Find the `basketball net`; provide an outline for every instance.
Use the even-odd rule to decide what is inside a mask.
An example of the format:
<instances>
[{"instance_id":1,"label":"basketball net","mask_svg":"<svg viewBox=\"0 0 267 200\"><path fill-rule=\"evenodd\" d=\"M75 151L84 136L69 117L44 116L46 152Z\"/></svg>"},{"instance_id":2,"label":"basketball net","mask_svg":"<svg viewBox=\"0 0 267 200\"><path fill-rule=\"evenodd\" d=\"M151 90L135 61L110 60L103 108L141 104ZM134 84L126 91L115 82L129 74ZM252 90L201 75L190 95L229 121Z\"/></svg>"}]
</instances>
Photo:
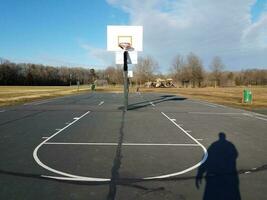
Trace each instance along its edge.
<instances>
[{"instance_id":1,"label":"basketball net","mask_svg":"<svg viewBox=\"0 0 267 200\"><path fill-rule=\"evenodd\" d=\"M118 46L124 50L127 51L133 51L134 49L131 45L130 43L126 42L121 42L121 44L120 42Z\"/></svg>"}]
</instances>

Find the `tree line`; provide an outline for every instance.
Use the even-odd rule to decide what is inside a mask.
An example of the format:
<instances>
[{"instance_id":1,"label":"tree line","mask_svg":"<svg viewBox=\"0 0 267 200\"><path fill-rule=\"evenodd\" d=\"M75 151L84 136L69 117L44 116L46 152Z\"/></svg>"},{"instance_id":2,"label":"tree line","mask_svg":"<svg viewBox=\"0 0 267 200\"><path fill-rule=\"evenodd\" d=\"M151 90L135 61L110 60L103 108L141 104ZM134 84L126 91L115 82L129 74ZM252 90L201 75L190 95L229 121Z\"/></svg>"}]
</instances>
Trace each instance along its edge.
<instances>
[{"instance_id":1,"label":"tree line","mask_svg":"<svg viewBox=\"0 0 267 200\"><path fill-rule=\"evenodd\" d=\"M159 66L156 60L149 56L143 57L140 58L137 65L135 65L133 69L135 77L130 80L134 84L138 84L142 85L146 82L153 81L157 78L172 78L178 87L188 87L225 86L248 85L267 85L267 69L250 69L234 72L225 70L225 66L221 58L217 56L213 58L213 59L209 66L209 70L205 70L200 57L193 53L191 53L186 56L176 55L171 63L168 74L161 74L158 72ZM37 64L25 63L13 63L0 58L0 85L66 85L75 84L79 81L80 84L88 84L92 83L96 80L104 80L106 83L115 85L123 83L123 69L121 65L111 66L101 70L90 69L78 67L56 67Z\"/></svg>"},{"instance_id":2,"label":"tree line","mask_svg":"<svg viewBox=\"0 0 267 200\"><path fill-rule=\"evenodd\" d=\"M229 71L225 70L225 66L221 58L217 56L214 57L207 70L206 71L200 58L200 57L193 53L191 53L186 56L176 55L173 60L170 66L168 74L162 74L158 72L159 66L156 60L149 56L139 58L138 64L134 66L133 70L134 72L134 76L131 80L132 83L142 85L150 81L155 81L155 79L160 78L164 79L168 78L172 78L175 83L178 87L202 87L211 86L215 87L220 86L224 87L228 86L251 85L267 85L267 69L250 69L239 71ZM97 73L98 78L107 80L109 84L123 84L122 66L117 66L110 66L103 70L98 70Z\"/></svg>"},{"instance_id":3,"label":"tree line","mask_svg":"<svg viewBox=\"0 0 267 200\"><path fill-rule=\"evenodd\" d=\"M95 70L93 69L88 69L77 67L79 68L59 67L47 66L38 64L24 63L20 63L16 64L4 59L0 59L0 85L49 85L47 86L53 85L57 85L61 86L66 85L77 84L78 80L82 84L86 84L94 81L96 77Z\"/></svg>"},{"instance_id":4,"label":"tree line","mask_svg":"<svg viewBox=\"0 0 267 200\"><path fill-rule=\"evenodd\" d=\"M224 87L230 86L251 85L267 85L267 69L249 69L238 71L229 71L225 70L225 65L220 57L216 56L214 57L208 67L208 70L205 70L204 66L200 57L193 53L190 53L186 56L182 56L178 54L174 57L172 62L169 68L169 74L163 74L157 73L158 65L154 59L150 57L144 57L140 59L134 69L135 76L134 81L138 83L143 84L148 81L153 80L157 78L172 78L178 87L204 87L211 86L215 87L219 86Z\"/></svg>"},{"instance_id":5,"label":"tree line","mask_svg":"<svg viewBox=\"0 0 267 200\"><path fill-rule=\"evenodd\" d=\"M183 56L177 55L174 59L171 67L169 76L171 76L178 85L183 86L199 87L212 86L216 87L217 86L229 86L252 85L267 85L267 69L250 69L239 71L234 72L225 70L225 66L221 58L217 56L215 56L209 66L209 71L205 71L201 60L195 53L190 53L185 59Z\"/></svg>"}]
</instances>

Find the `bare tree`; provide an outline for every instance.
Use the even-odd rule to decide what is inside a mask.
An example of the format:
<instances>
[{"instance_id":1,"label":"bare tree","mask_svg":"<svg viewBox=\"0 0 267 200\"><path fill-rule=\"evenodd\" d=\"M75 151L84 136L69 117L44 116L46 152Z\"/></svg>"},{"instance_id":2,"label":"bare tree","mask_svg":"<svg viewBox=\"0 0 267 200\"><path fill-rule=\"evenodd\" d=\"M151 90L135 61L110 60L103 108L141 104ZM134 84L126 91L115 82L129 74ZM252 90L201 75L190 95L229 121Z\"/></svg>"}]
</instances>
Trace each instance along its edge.
<instances>
[{"instance_id":1,"label":"bare tree","mask_svg":"<svg viewBox=\"0 0 267 200\"><path fill-rule=\"evenodd\" d=\"M217 57L214 57L210 66L211 71L212 71L211 75L213 80L215 83L215 88L218 84L219 86L221 85L220 80L221 82L222 72L224 68L224 65L220 57L216 56Z\"/></svg>"},{"instance_id":2,"label":"bare tree","mask_svg":"<svg viewBox=\"0 0 267 200\"><path fill-rule=\"evenodd\" d=\"M121 65L117 65L116 67L110 66L109 67L105 69L105 76L109 84L114 84L112 85L118 84L122 84L123 82L123 70Z\"/></svg>"},{"instance_id":3,"label":"bare tree","mask_svg":"<svg viewBox=\"0 0 267 200\"><path fill-rule=\"evenodd\" d=\"M24 63L17 63L19 64L8 62L4 62L1 64L0 62L0 85L68 85L71 80L75 85L78 79L81 84L85 84L89 81L92 76L92 70L87 69L79 67L78 68L58 67L46 66L38 64ZM73 76L70 80L70 73Z\"/></svg>"},{"instance_id":4,"label":"bare tree","mask_svg":"<svg viewBox=\"0 0 267 200\"><path fill-rule=\"evenodd\" d=\"M184 64L184 60L182 56L178 54L178 55L175 56L172 63L170 70L172 75L172 79L173 78L176 83L177 81L177 83L182 81L182 72L185 62Z\"/></svg>"},{"instance_id":5,"label":"bare tree","mask_svg":"<svg viewBox=\"0 0 267 200\"><path fill-rule=\"evenodd\" d=\"M188 78L190 78L194 88L195 87L197 86L200 87L202 82L204 78L204 71L203 67L202 62L199 57L195 54L194 53L190 53L187 57L187 64L186 69L187 67L187 73L190 73L191 71L191 77Z\"/></svg>"},{"instance_id":6,"label":"bare tree","mask_svg":"<svg viewBox=\"0 0 267 200\"><path fill-rule=\"evenodd\" d=\"M116 69L115 73L116 71L115 75L116 79L116 83L121 84L123 84L124 79L123 78L123 66L122 65L118 65L117 64Z\"/></svg>"},{"instance_id":7,"label":"bare tree","mask_svg":"<svg viewBox=\"0 0 267 200\"><path fill-rule=\"evenodd\" d=\"M1 57L0 58L0 64L9 63L10 63L10 61Z\"/></svg>"},{"instance_id":8,"label":"bare tree","mask_svg":"<svg viewBox=\"0 0 267 200\"><path fill-rule=\"evenodd\" d=\"M106 68L104 74L105 72L105 76L109 84L116 84L116 77L115 79L116 68L112 66L110 66Z\"/></svg>"},{"instance_id":9,"label":"bare tree","mask_svg":"<svg viewBox=\"0 0 267 200\"><path fill-rule=\"evenodd\" d=\"M69 85L69 83L75 84L79 80L81 84L85 84L90 83L97 78L103 79L107 79L108 83L113 84L123 84L123 67L119 65L115 67L108 67L106 70L96 71L94 69L77 67L69 68L71 67L56 67L27 63L14 63L3 60L0 59L0 85ZM220 76L216 76L220 82L220 86L249 85L267 85L267 72L266 67L262 69L248 69L237 72L223 71L223 65L220 59L216 58L213 63L215 67L213 71L207 74L214 80L214 74L220 74ZM186 62L183 61L182 57L175 57L172 70L176 69L177 74L179 74L178 80L187 86L191 84L193 87L198 86L202 86L206 83L203 81L206 74L203 68L200 58L192 53L187 56ZM140 58L138 66L134 69L139 83L143 83L153 79L156 77L164 78L164 75L158 74L156 76L157 62L150 57ZM210 85L207 82L206 85Z\"/></svg>"},{"instance_id":10,"label":"bare tree","mask_svg":"<svg viewBox=\"0 0 267 200\"><path fill-rule=\"evenodd\" d=\"M142 84L147 81L151 81L153 78L156 71L158 67L158 64L152 57L148 56L146 57L141 57L138 61L138 63L135 68L134 71L138 81L136 81L140 83L138 84Z\"/></svg>"}]
</instances>

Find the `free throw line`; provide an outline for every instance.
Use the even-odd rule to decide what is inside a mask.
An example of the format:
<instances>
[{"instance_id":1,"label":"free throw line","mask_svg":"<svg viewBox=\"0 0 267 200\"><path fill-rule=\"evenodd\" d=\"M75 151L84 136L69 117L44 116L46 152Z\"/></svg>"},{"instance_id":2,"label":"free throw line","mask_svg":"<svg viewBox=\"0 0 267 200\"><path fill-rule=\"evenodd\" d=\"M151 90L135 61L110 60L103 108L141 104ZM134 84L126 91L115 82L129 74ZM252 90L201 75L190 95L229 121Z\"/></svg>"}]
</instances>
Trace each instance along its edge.
<instances>
[{"instance_id":1,"label":"free throw line","mask_svg":"<svg viewBox=\"0 0 267 200\"><path fill-rule=\"evenodd\" d=\"M201 146L198 144L176 144L168 143L164 144L158 143L122 143L122 146ZM100 146L116 146L119 144L117 143L75 143L57 142L46 142L45 145L83 145Z\"/></svg>"}]
</instances>

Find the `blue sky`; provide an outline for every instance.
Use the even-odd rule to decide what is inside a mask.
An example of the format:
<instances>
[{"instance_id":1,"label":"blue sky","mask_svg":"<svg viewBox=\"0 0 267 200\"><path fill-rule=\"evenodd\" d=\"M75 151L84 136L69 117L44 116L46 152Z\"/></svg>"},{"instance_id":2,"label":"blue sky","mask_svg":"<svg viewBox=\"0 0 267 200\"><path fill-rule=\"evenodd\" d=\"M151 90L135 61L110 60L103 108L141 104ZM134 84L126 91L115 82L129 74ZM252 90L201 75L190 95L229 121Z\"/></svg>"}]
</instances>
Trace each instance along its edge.
<instances>
[{"instance_id":1,"label":"blue sky","mask_svg":"<svg viewBox=\"0 0 267 200\"><path fill-rule=\"evenodd\" d=\"M96 1L82 0L77 1L65 0L1 0L1 4L0 25L1 29L0 34L0 57L4 57L12 60L19 61L33 62L49 64L80 64L85 66L89 65L102 64L94 58L91 58L85 50L80 47L80 43L88 43L94 47L105 48L106 44L106 24L127 24L128 20L128 15L122 11L109 5L104 1Z\"/></svg>"},{"instance_id":2,"label":"blue sky","mask_svg":"<svg viewBox=\"0 0 267 200\"><path fill-rule=\"evenodd\" d=\"M39 63L59 66L64 65L103 68L114 63L114 55L106 52L106 26L111 24L118 25L144 25L144 50L143 55L150 55L158 61L161 71L167 71L175 54L186 55L190 52L194 52L201 57L207 69L213 56L221 56L228 70L238 70L253 67L263 68L267 66L267 0L237 0L233 9L232 0L219 1L209 0L198 1L194 0L111 0L104 1L96 0L0 0L1 9L0 16L0 56L15 62L26 62Z\"/></svg>"},{"instance_id":3,"label":"blue sky","mask_svg":"<svg viewBox=\"0 0 267 200\"><path fill-rule=\"evenodd\" d=\"M267 11L267 0L258 0L252 5L251 10L251 17L253 22L257 21L261 15L262 13Z\"/></svg>"}]
</instances>

